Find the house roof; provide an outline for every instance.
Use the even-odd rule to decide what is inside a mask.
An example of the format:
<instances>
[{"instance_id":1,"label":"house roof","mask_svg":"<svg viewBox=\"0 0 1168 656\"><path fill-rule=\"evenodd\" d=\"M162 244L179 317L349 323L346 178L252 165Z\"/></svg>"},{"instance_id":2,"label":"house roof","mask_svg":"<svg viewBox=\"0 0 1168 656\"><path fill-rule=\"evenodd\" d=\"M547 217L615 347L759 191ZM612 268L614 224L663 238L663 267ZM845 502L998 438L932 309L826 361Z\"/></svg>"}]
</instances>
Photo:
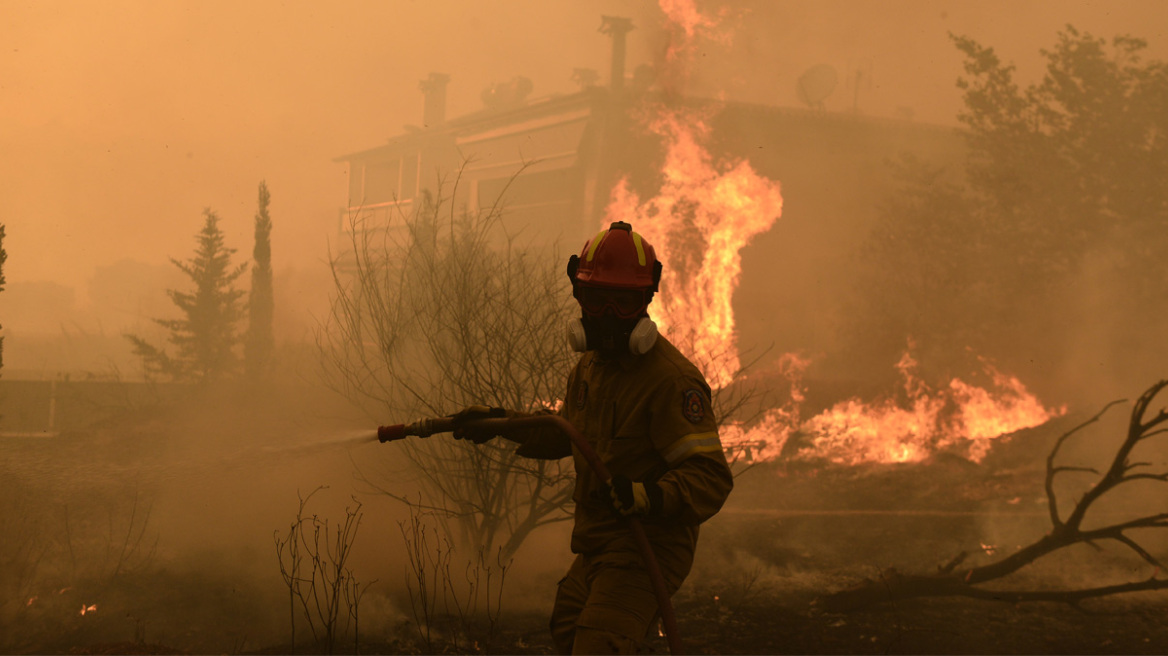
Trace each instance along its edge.
<instances>
[{"instance_id":1,"label":"house roof","mask_svg":"<svg viewBox=\"0 0 1168 656\"><path fill-rule=\"evenodd\" d=\"M459 146L590 118L609 93L603 89L594 87L572 94L550 95L513 106L502 108L485 108L451 119L440 125L429 128L406 126L404 133L391 137L382 145L336 157L333 161L342 162L365 159L371 156L443 143Z\"/></svg>"}]
</instances>

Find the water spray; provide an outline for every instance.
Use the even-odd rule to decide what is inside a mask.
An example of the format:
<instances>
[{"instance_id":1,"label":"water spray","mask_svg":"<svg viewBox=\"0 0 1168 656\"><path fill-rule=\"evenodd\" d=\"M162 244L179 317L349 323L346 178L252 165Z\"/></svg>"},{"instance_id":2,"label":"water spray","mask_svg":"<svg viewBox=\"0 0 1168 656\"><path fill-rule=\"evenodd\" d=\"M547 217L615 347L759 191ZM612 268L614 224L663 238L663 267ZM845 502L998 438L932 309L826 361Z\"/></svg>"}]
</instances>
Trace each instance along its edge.
<instances>
[{"instance_id":1,"label":"water spray","mask_svg":"<svg viewBox=\"0 0 1168 656\"><path fill-rule=\"evenodd\" d=\"M459 428L492 435L505 435L514 431L535 428L554 428L567 436L597 476L607 484L611 484L612 475L584 436L569 422L562 417L550 414L512 418L493 418L459 422ZM636 517L625 517L643 560L657 599L670 651L674 656L683 654L675 617L665 582L642 524ZM412 436L425 438L438 433L453 432L456 421L453 417L425 418L413 423L377 427L377 438L382 444Z\"/></svg>"}]
</instances>

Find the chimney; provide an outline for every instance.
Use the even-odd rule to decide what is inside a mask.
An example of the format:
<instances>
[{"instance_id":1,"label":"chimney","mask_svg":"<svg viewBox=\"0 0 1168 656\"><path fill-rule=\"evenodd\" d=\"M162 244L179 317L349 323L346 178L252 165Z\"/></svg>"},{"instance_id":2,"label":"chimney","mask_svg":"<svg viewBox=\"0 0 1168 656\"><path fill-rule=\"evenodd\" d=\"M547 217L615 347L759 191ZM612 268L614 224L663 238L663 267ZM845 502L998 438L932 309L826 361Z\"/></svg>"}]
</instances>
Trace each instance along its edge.
<instances>
[{"instance_id":1,"label":"chimney","mask_svg":"<svg viewBox=\"0 0 1168 656\"><path fill-rule=\"evenodd\" d=\"M419 82L419 89L424 93L423 128L433 128L445 122L446 102L446 88L450 79L449 75L432 72L429 77Z\"/></svg>"},{"instance_id":2,"label":"chimney","mask_svg":"<svg viewBox=\"0 0 1168 656\"><path fill-rule=\"evenodd\" d=\"M622 17L610 16L602 16L602 23L598 31L612 37L612 57L610 83L610 87L615 93L623 90L626 52L626 34L634 28L631 19Z\"/></svg>"}]
</instances>

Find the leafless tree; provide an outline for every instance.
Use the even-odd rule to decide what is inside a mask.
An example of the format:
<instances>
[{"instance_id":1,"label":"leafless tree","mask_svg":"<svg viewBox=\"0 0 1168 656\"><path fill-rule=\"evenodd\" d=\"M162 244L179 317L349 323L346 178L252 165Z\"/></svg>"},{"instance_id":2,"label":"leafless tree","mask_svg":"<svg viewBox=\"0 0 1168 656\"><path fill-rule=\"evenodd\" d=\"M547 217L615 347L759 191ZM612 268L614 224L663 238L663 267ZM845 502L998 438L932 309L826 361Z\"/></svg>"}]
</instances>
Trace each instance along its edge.
<instances>
[{"instance_id":1,"label":"leafless tree","mask_svg":"<svg viewBox=\"0 0 1168 656\"><path fill-rule=\"evenodd\" d=\"M327 378L333 387L364 406L379 422L394 423L423 416L447 415L469 405L480 404L532 411L552 406L563 398L565 379L574 359L564 340L564 325L571 315L571 298L558 256L547 250L522 245L504 230L502 202L477 211L456 208L458 185L439 182L437 195L423 194L412 213L399 211L379 220L371 213L355 213L349 217L351 244L331 261L336 290L330 314L318 331L317 341L325 357ZM384 448L389 461L381 468L362 462L359 476L375 490L442 517L447 534L471 550L501 548L504 560L512 557L525 538L537 527L568 518L564 507L570 500L570 464L519 458L511 444L498 439L479 446L440 437L399 442ZM405 463L423 494L415 498L396 486L401 480Z\"/></svg>"}]
</instances>

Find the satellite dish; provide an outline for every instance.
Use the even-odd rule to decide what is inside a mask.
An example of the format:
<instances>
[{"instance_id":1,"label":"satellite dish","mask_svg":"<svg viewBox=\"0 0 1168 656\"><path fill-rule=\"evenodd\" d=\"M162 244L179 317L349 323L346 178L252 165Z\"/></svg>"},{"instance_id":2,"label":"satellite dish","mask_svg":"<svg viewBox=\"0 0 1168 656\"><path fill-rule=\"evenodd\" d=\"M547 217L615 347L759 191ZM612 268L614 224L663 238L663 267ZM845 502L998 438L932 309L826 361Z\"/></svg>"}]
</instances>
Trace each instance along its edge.
<instances>
[{"instance_id":1,"label":"satellite dish","mask_svg":"<svg viewBox=\"0 0 1168 656\"><path fill-rule=\"evenodd\" d=\"M824 64L819 64L810 68L801 75L797 82L797 92L800 100L813 109L824 110L824 100L832 94L838 84L838 76L834 67Z\"/></svg>"}]
</instances>

